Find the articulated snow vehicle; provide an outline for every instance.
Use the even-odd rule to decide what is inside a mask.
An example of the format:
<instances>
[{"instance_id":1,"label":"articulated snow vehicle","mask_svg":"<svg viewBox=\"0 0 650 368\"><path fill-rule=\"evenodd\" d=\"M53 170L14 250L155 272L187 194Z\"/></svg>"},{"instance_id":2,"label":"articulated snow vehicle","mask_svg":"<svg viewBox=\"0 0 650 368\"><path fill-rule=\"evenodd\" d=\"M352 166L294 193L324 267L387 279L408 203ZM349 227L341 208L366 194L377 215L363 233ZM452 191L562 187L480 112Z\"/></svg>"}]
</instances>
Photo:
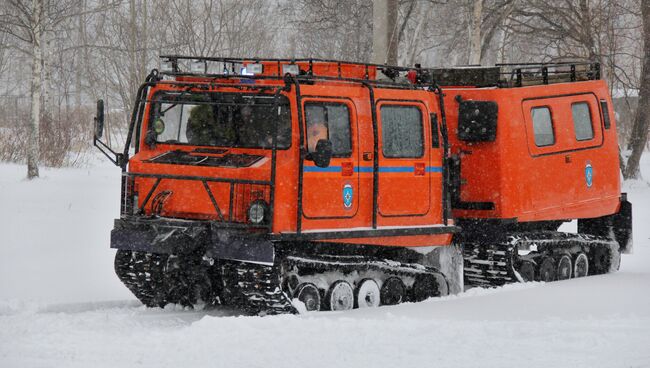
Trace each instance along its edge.
<instances>
[{"instance_id":1,"label":"articulated snow vehicle","mask_svg":"<svg viewBox=\"0 0 650 368\"><path fill-rule=\"evenodd\" d=\"M124 152L116 153L101 140L103 128L103 102L99 101L93 143L122 169L121 215L111 233L111 247L116 249L115 270L122 282L147 306L221 304L261 314L294 313L298 304L309 310L340 310L387 305L461 292L467 286L494 286L530 280L551 281L616 271L621 253L631 247L631 205L620 191L617 136L611 100L596 63L502 65L461 68L410 68L326 60L250 59L162 56L160 71L154 69L138 91ZM578 234L557 232L561 223L578 219Z\"/></svg>"}]
</instances>

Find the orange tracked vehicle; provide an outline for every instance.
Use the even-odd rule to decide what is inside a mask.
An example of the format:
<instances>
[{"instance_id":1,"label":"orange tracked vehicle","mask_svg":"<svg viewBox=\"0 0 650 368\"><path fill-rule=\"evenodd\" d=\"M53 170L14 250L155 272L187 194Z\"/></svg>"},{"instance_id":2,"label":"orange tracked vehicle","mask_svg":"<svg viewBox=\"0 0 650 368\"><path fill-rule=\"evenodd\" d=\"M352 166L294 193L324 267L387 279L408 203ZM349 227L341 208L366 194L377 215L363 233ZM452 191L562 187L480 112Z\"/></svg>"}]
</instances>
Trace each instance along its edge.
<instances>
[{"instance_id":1,"label":"orange tracked vehicle","mask_svg":"<svg viewBox=\"0 0 650 368\"><path fill-rule=\"evenodd\" d=\"M116 248L115 271L124 284L147 306L205 303L234 305L257 314L294 312L297 299L308 310L337 310L393 304L460 292L468 285L498 285L516 281L565 279L616 270L620 252L631 247L631 205L620 191L617 137L611 100L597 64L533 64L462 68L409 68L326 60L248 59L162 56L160 71L154 69L139 90L124 151L117 154L101 141L103 126L103 102L98 102L94 144L122 169L121 215L111 234L111 247ZM578 218L578 234L557 232L559 225Z\"/></svg>"}]
</instances>

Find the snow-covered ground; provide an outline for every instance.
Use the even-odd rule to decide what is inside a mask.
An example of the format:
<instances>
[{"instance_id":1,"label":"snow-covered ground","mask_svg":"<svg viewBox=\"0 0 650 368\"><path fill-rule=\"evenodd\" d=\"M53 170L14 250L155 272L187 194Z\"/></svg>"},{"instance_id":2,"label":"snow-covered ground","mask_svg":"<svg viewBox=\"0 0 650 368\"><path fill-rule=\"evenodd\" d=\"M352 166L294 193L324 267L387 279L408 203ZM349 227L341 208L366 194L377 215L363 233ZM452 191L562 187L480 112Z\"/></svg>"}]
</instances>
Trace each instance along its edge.
<instances>
[{"instance_id":1,"label":"snow-covered ground","mask_svg":"<svg viewBox=\"0 0 650 368\"><path fill-rule=\"evenodd\" d=\"M25 167L0 163L0 367L326 367L414 367L650 367L650 187L644 182L627 183L626 189L634 206L635 255L624 255L619 273L547 284L535 283L513 285L493 290L471 290L459 296L431 300L421 303L346 312L324 312L295 316L253 317L239 316L228 310L194 311L170 307L165 310L143 308L112 273L113 251L109 249L109 232L119 211L119 169L104 164L90 169L42 170L42 178L31 182L24 181ZM643 162L644 176L650 179L650 158L647 154Z\"/></svg>"}]
</instances>

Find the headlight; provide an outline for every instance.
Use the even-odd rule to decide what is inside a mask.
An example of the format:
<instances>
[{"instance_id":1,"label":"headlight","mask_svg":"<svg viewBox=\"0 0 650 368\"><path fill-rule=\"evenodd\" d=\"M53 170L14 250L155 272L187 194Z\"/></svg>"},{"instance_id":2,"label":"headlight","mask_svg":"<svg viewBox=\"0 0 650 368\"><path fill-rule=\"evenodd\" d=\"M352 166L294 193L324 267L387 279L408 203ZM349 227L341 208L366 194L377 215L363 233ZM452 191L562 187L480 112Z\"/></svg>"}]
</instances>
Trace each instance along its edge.
<instances>
[{"instance_id":1,"label":"headlight","mask_svg":"<svg viewBox=\"0 0 650 368\"><path fill-rule=\"evenodd\" d=\"M268 211L268 207L264 201L259 200L254 202L250 205L248 211L248 218L250 222L257 225L262 224L267 221Z\"/></svg>"}]
</instances>

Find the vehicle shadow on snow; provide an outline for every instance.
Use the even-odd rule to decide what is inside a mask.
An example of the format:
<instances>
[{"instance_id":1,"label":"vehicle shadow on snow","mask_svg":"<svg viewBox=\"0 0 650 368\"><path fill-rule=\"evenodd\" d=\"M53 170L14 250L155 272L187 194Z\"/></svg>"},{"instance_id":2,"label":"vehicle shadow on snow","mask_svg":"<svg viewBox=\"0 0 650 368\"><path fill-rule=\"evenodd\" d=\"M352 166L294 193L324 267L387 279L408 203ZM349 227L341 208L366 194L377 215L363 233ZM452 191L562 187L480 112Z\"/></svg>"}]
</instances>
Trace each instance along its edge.
<instances>
[{"instance_id":1,"label":"vehicle shadow on snow","mask_svg":"<svg viewBox=\"0 0 650 368\"><path fill-rule=\"evenodd\" d=\"M188 319L189 322L203 318L204 316L219 317L230 317L245 316L248 315L233 308L220 306L202 306L198 308L193 308L170 304L162 308L149 308L145 306L137 300L113 300L109 301L91 302L56 303L41 305L35 303L21 302L12 303L4 308L0 308L0 316L8 316L25 313L44 314L78 314L109 311L120 313L127 313L139 316L149 316L157 318L172 317L181 317L181 319Z\"/></svg>"}]
</instances>

